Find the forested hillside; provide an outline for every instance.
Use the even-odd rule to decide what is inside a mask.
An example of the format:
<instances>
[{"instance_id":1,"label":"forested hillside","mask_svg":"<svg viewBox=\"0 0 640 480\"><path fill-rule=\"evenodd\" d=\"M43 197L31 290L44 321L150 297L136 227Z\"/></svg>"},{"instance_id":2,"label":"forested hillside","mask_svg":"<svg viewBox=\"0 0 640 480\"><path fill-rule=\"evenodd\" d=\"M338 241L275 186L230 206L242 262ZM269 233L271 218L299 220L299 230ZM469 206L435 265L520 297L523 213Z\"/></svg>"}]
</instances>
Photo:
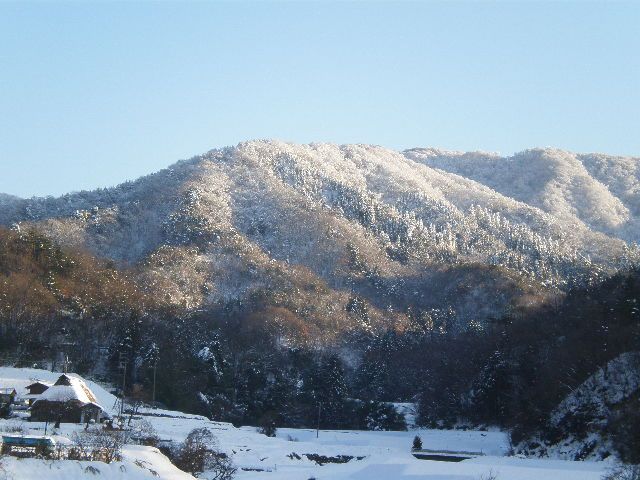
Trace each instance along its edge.
<instances>
[{"instance_id":1,"label":"forested hillside","mask_svg":"<svg viewBox=\"0 0 640 480\"><path fill-rule=\"evenodd\" d=\"M33 231L11 231L0 227L0 347L8 360L26 364L36 360L57 360L57 355L62 348L61 343L72 341L76 345L82 343L83 347L74 350L79 356L73 359L77 367L83 370L91 369L94 365L96 353L100 339L105 339L105 334L121 321L156 311L160 308L160 304L140 291L135 285L126 271L117 270L110 261L97 259L89 254L62 247L40 233Z\"/></svg>"},{"instance_id":2,"label":"forested hillside","mask_svg":"<svg viewBox=\"0 0 640 480\"><path fill-rule=\"evenodd\" d=\"M484 331L464 334L457 337L389 334L376 340L368 350L360 367L360 397L406 398L418 389L419 421L426 425L452 426L461 421L468 424L498 424L512 431L512 438L517 450L537 454L559 454L572 459L603 458L615 451L622 452L628 461L640 461L640 446L634 433L639 428L640 368L640 272L636 270L620 274L589 287L572 290L562 301L536 308L522 315L509 315L493 319Z\"/></svg>"},{"instance_id":3,"label":"forested hillside","mask_svg":"<svg viewBox=\"0 0 640 480\"><path fill-rule=\"evenodd\" d=\"M396 428L404 422L380 401L419 401L419 423L429 426L451 426L460 422L471 424L497 424L512 430L518 448L538 452L557 448L571 456L603 456L615 450L630 459L637 459L638 445L631 440L638 420L638 354L627 354L640 351L640 324L639 320L640 272L634 270L582 289L572 290L563 300L514 315L491 319L484 327L453 335L433 328L409 312L406 316L414 328L400 329L390 325L375 332L362 330L343 335L339 348L329 349L298 335L309 328L286 308L269 305L266 298L255 298L247 305L224 305L190 313L153 300L134 286L135 271L118 272L107 262L57 246L41 234L1 230L0 235L1 352L5 361L23 366L67 356L76 370L117 380L117 361L122 353L132 361L127 380L141 397L149 400L153 365L158 367L158 398L169 405L240 423L275 422L279 425L312 426L319 400L324 406L323 426L338 428ZM588 450L576 451L575 444L589 437ZM558 444L569 437L574 444L563 449ZM577 408L562 407L571 401ZM620 368L614 363L626 359Z\"/></svg>"}]
</instances>

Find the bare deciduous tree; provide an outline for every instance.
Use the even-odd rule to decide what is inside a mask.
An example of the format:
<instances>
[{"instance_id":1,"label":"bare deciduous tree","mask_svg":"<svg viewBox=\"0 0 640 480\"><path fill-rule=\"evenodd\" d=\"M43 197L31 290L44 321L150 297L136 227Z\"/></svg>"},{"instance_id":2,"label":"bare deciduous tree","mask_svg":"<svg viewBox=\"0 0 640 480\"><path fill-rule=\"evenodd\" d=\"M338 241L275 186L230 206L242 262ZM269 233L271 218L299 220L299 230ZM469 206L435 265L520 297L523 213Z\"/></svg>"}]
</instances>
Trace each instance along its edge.
<instances>
[{"instance_id":1,"label":"bare deciduous tree","mask_svg":"<svg viewBox=\"0 0 640 480\"><path fill-rule=\"evenodd\" d=\"M97 427L78 433L74 433L72 438L74 445L70 451L68 456L70 459L100 461L107 463L120 460L121 456L122 446L127 442L127 433L120 431L109 431L99 427Z\"/></svg>"}]
</instances>

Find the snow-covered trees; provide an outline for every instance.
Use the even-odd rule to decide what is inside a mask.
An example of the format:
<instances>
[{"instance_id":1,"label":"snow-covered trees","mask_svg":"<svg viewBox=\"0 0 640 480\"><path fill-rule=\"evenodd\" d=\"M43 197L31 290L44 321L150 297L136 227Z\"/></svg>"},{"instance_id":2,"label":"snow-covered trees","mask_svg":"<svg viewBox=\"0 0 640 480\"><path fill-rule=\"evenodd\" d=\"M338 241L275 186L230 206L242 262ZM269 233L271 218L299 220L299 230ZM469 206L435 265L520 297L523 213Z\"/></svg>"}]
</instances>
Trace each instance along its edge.
<instances>
[{"instance_id":1,"label":"snow-covered trees","mask_svg":"<svg viewBox=\"0 0 640 480\"><path fill-rule=\"evenodd\" d=\"M221 301L242 300L269 282L273 266L306 268L332 288L356 287L357 295L379 302L382 308L392 304L406 281L445 266L493 265L538 287L568 289L603 277L619 268L634 267L640 257L637 247L617 239L636 240L638 229L635 169L626 177L622 166L633 165L627 159L603 156L580 156L552 150L526 152L509 160L492 155L416 150L400 153L379 147L360 145L296 145L273 141L256 141L206 153L149 176L112 188L66 195L58 199L6 199L0 222L34 225L58 242L86 248L99 255L140 265L140 282L147 290L176 306L195 309ZM587 192L594 211L580 210L579 192ZM512 291L505 291L505 301L492 307L498 315L507 310ZM463 325L473 320L462 307L453 306ZM406 290L404 302L420 303L420 291L410 299ZM513 178L513 172L522 172L532 185ZM573 179L566 168L573 165L581 172ZM438 300L429 307L444 308L451 306ZM601 198L604 207L595 208Z\"/></svg>"}]
</instances>

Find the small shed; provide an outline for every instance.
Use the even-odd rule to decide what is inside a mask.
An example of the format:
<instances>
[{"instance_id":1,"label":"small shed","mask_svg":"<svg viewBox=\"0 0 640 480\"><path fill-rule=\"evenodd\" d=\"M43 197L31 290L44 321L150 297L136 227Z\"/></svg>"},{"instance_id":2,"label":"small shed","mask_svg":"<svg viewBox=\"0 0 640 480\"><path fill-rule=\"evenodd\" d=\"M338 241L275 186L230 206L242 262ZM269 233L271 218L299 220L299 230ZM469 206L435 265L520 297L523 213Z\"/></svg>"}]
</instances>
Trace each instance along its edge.
<instances>
[{"instance_id":1,"label":"small shed","mask_svg":"<svg viewBox=\"0 0 640 480\"><path fill-rule=\"evenodd\" d=\"M31 408L31 421L47 421L52 422L59 421L63 423L85 423L91 420L97 422L108 416L93 393L81 379L63 373L54 384L43 392L34 402Z\"/></svg>"},{"instance_id":2,"label":"small shed","mask_svg":"<svg viewBox=\"0 0 640 480\"><path fill-rule=\"evenodd\" d=\"M45 437L26 435L2 435L0 438L0 453L13 456L28 458L26 457L47 456L53 453L56 443L51 437Z\"/></svg>"},{"instance_id":3,"label":"small shed","mask_svg":"<svg viewBox=\"0 0 640 480\"><path fill-rule=\"evenodd\" d=\"M0 387L0 404L12 404L16 398L17 392L14 387Z\"/></svg>"},{"instance_id":4,"label":"small shed","mask_svg":"<svg viewBox=\"0 0 640 480\"><path fill-rule=\"evenodd\" d=\"M29 407L38 399L40 395L46 391L53 384L49 383L38 380L25 387L28 393L21 398L28 403Z\"/></svg>"},{"instance_id":5,"label":"small shed","mask_svg":"<svg viewBox=\"0 0 640 480\"><path fill-rule=\"evenodd\" d=\"M27 392L31 395L39 395L41 394L48 389L51 385L50 383L46 383L38 380L25 387L25 389L29 391Z\"/></svg>"}]
</instances>

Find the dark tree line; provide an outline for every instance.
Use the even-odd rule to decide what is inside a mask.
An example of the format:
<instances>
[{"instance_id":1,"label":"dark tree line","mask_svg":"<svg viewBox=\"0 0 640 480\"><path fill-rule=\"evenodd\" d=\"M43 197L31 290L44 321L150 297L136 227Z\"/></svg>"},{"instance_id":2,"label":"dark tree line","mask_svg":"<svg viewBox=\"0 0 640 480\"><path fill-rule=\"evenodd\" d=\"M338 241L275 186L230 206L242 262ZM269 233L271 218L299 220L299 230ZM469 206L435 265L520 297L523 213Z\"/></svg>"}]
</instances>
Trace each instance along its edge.
<instances>
[{"instance_id":1,"label":"dark tree line","mask_svg":"<svg viewBox=\"0 0 640 480\"><path fill-rule=\"evenodd\" d=\"M404 420L393 407L374 398L363 400L354 396L353 377L337 354L304 347L284 347L278 344L278 337L259 325L245 330L236 328L236 319L226 317L222 311L201 312L194 317L172 321L136 322L144 330L133 336L130 329L122 329L123 339L113 342L118 347L112 351L113 367L122 350L140 366L131 381L140 383L146 393L152 389L153 365L144 361L150 343L158 351L156 372L157 398L169 407L203 414L211 418L240 424L261 425L271 422L278 426L316 427L319 418L321 428L406 429ZM145 339L132 348L131 338Z\"/></svg>"}]
</instances>

